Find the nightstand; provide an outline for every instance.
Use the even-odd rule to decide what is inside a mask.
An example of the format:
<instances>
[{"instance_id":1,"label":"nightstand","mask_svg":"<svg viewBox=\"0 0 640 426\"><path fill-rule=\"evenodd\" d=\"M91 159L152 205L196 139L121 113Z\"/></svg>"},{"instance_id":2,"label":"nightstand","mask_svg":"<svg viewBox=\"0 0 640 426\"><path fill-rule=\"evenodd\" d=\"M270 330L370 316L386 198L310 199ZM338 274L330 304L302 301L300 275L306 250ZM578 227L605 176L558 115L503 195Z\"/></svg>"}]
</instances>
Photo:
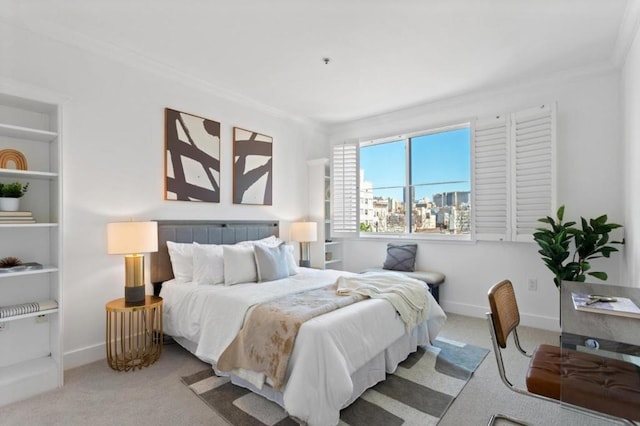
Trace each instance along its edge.
<instances>
[{"instance_id":1,"label":"nightstand","mask_svg":"<svg viewBox=\"0 0 640 426\"><path fill-rule=\"evenodd\" d=\"M163 302L161 297L153 296L145 296L145 303L125 303L124 297L106 303L106 342L107 360L111 368L118 371L126 371L138 369L151 365L159 358L162 351L163 336L162 309Z\"/></svg>"}]
</instances>

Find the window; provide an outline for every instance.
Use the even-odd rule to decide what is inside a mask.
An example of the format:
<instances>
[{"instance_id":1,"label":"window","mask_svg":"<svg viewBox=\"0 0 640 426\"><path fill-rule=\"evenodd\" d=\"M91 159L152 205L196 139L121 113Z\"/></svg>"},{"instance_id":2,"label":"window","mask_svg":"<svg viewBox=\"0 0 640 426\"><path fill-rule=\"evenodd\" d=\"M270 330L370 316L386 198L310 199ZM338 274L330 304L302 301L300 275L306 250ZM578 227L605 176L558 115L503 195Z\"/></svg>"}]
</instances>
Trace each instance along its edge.
<instances>
[{"instance_id":1,"label":"window","mask_svg":"<svg viewBox=\"0 0 640 426\"><path fill-rule=\"evenodd\" d=\"M539 224L536 219L552 214L555 208L555 166L556 108L554 103L513 113L476 119L470 123L422 132L403 137L359 143L347 142L334 146L332 156L332 236L339 237L384 234L443 235L449 238L459 236L481 240L518 241L532 241L532 233Z\"/></svg>"},{"instance_id":2,"label":"window","mask_svg":"<svg viewBox=\"0 0 640 426\"><path fill-rule=\"evenodd\" d=\"M361 233L382 234L470 234L471 153L470 128L469 123L417 134L410 137L366 142L360 145L360 196L359 227Z\"/></svg>"}]
</instances>

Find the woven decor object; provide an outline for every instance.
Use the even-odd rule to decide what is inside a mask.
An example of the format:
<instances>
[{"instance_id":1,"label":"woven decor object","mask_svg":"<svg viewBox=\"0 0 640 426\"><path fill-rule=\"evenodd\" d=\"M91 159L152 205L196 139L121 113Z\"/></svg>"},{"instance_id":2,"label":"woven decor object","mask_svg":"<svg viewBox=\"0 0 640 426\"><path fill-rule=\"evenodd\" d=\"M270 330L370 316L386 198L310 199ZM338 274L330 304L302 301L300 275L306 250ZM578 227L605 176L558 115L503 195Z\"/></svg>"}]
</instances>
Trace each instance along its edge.
<instances>
[{"instance_id":1,"label":"woven decor object","mask_svg":"<svg viewBox=\"0 0 640 426\"><path fill-rule=\"evenodd\" d=\"M27 170L27 161L24 155L20 152L16 150L12 149L4 149L0 151L0 168L7 168L9 162L13 162L17 170Z\"/></svg>"}]
</instances>

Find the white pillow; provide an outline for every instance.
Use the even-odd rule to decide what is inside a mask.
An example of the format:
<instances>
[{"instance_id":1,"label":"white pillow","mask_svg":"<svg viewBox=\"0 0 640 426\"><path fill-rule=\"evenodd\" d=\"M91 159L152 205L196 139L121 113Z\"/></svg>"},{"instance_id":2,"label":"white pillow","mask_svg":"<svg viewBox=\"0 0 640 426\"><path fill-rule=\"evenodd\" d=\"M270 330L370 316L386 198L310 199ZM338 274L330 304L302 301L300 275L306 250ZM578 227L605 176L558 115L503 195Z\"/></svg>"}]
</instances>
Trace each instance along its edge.
<instances>
[{"instance_id":1,"label":"white pillow","mask_svg":"<svg viewBox=\"0 0 640 426\"><path fill-rule=\"evenodd\" d=\"M224 275L224 264L223 245L207 244L202 245L194 242L193 253L193 280L200 285L207 285L224 284L225 280Z\"/></svg>"},{"instance_id":2,"label":"white pillow","mask_svg":"<svg viewBox=\"0 0 640 426\"><path fill-rule=\"evenodd\" d=\"M260 243L270 247L276 247L282 243L283 241L281 240L277 237L272 235L272 236L267 237L259 240L255 240L243 241L237 243L237 245L252 246L256 243Z\"/></svg>"},{"instance_id":3,"label":"white pillow","mask_svg":"<svg viewBox=\"0 0 640 426\"><path fill-rule=\"evenodd\" d=\"M231 246L227 245L223 246L224 267L224 284L228 286L241 283L257 282L257 274L254 254L253 245L241 245L237 244Z\"/></svg>"},{"instance_id":4,"label":"white pillow","mask_svg":"<svg viewBox=\"0 0 640 426\"><path fill-rule=\"evenodd\" d=\"M272 281L288 277L289 275L289 269L286 257L286 249L283 243L276 247L271 247L265 244L258 243L254 245L254 253L256 264L258 282Z\"/></svg>"},{"instance_id":5,"label":"white pillow","mask_svg":"<svg viewBox=\"0 0 640 426\"><path fill-rule=\"evenodd\" d=\"M299 273L297 262L294 255L294 248L292 245L286 244L284 245L285 251L285 257L287 262L289 273L289 275L294 275L298 273Z\"/></svg>"},{"instance_id":6,"label":"white pillow","mask_svg":"<svg viewBox=\"0 0 640 426\"><path fill-rule=\"evenodd\" d=\"M178 282L189 282L193 280L193 243L176 243L171 241L167 241L167 245L173 271L174 277Z\"/></svg>"}]
</instances>

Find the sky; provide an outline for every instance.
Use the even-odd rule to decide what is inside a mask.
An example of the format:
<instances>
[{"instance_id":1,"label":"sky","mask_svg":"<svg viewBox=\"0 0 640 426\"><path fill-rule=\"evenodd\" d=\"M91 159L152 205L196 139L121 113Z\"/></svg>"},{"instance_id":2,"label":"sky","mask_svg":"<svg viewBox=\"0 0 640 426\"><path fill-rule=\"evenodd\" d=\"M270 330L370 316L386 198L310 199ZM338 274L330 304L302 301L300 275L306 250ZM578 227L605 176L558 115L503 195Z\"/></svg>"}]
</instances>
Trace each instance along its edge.
<instances>
[{"instance_id":1,"label":"sky","mask_svg":"<svg viewBox=\"0 0 640 426\"><path fill-rule=\"evenodd\" d=\"M433 200L433 194L437 193L457 191L470 191L470 173L471 167L470 128L463 128L439 133L416 137L412 139L412 156L411 160L412 184L430 184L423 186L416 186L414 199L421 199L426 196L429 200ZM375 196L391 197L399 200L403 200L402 189L384 190L376 190L376 188L395 186L403 187L406 173L405 158L405 142L400 140L394 142L362 147L360 151L360 165L364 173L364 180L372 182ZM463 183L445 183L445 182L465 181Z\"/></svg>"}]
</instances>

